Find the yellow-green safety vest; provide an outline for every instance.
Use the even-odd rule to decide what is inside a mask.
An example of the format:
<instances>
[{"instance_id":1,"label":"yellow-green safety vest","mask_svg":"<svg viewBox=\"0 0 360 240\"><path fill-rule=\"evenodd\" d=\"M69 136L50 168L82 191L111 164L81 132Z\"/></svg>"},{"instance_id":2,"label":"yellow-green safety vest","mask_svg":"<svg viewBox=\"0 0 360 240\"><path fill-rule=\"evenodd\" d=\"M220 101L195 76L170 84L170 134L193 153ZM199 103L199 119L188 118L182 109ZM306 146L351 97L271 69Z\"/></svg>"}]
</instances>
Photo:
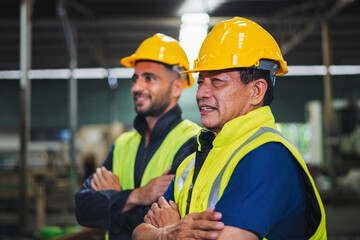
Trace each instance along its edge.
<instances>
[{"instance_id":1,"label":"yellow-green safety vest","mask_svg":"<svg viewBox=\"0 0 360 240\"><path fill-rule=\"evenodd\" d=\"M190 186L193 188L190 201L189 212L202 212L215 205L221 197L229 181L234 170L238 163L246 154L264 144L270 142L278 142L284 145L292 154L296 159L302 170L302 175L305 182L307 194L307 203L308 209L306 214L308 226L307 233L309 239L313 240L326 239L325 213L322 202L313 180L302 157L298 151L284 138L280 132L276 130L274 118L269 107L262 107L243 116L234 119L226 123L213 142L213 148L208 155L193 186L192 183L195 161L195 153L186 158L178 168L176 174L174 190L174 195L175 201L178 205L181 218L186 214L188 194Z\"/></svg>"},{"instance_id":2,"label":"yellow-green safety vest","mask_svg":"<svg viewBox=\"0 0 360 240\"><path fill-rule=\"evenodd\" d=\"M183 120L174 128L170 132L165 138L155 153L150 160L145 169L141 181L141 186L145 185L152 179L162 175L165 171L171 167L174 157L182 145L192 137L199 133L200 127L194 123L188 120ZM136 131L124 133L118 137L115 143L113 154L113 173L118 176L122 190L134 189L135 186L134 181L134 172L136 156L141 139L141 135Z\"/></svg>"}]
</instances>

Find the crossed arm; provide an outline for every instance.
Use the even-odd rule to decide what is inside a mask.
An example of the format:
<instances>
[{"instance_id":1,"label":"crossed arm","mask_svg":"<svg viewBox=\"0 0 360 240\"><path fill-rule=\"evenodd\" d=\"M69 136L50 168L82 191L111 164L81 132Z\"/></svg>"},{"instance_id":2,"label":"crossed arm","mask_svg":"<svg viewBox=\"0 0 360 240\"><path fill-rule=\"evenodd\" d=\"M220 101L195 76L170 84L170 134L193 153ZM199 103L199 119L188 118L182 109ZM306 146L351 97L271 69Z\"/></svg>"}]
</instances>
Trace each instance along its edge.
<instances>
[{"instance_id":1,"label":"crossed arm","mask_svg":"<svg viewBox=\"0 0 360 240\"><path fill-rule=\"evenodd\" d=\"M153 179L147 184L144 186L133 190L129 196L126 202L124 207L121 212L125 212L129 210L138 205L143 206L149 205L154 202L164 193L172 179L175 175L167 175L170 169L163 174L163 175ZM122 189L117 176L112 172L108 170L103 166L97 169L93 176L93 178L91 181L91 186L95 191L112 190L121 191Z\"/></svg>"},{"instance_id":2,"label":"crossed arm","mask_svg":"<svg viewBox=\"0 0 360 240\"><path fill-rule=\"evenodd\" d=\"M214 206L206 211L198 213L192 213L188 214L181 219L176 204L171 201L168 203L163 197L159 197L158 203L154 203L144 219L144 223L140 224L134 231L132 236L134 240L141 240L150 239L154 240L171 239L232 239L255 240L259 239L258 235L248 230L238 228L230 226L226 226L220 221L222 216L220 212L214 212Z\"/></svg>"}]
</instances>

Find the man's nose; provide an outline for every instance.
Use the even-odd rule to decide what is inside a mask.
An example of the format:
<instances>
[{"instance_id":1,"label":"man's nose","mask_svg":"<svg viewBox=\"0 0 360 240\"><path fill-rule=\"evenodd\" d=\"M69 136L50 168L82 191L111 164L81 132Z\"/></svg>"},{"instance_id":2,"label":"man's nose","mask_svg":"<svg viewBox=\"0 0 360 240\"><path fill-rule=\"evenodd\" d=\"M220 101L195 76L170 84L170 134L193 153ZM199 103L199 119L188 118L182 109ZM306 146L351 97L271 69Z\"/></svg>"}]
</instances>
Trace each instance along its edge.
<instances>
[{"instance_id":1,"label":"man's nose","mask_svg":"<svg viewBox=\"0 0 360 240\"><path fill-rule=\"evenodd\" d=\"M140 78L135 82L133 83L132 90L134 92L141 91L145 89L145 85L146 85L145 81L144 81Z\"/></svg>"},{"instance_id":2,"label":"man's nose","mask_svg":"<svg viewBox=\"0 0 360 240\"><path fill-rule=\"evenodd\" d=\"M198 100L199 99L203 98L207 98L211 97L212 94L211 93L210 87L209 87L207 82L204 81L201 85L199 85L196 96Z\"/></svg>"}]
</instances>

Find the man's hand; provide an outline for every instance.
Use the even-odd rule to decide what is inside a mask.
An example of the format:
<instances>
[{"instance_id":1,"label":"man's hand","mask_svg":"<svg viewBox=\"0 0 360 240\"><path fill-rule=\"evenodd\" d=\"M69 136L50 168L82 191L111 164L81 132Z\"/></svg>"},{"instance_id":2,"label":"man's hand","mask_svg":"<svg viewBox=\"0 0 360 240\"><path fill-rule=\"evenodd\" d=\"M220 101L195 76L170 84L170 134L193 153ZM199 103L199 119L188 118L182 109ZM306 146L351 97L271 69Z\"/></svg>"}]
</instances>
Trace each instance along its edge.
<instances>
[{"instance_id":1,"label":"man's hand","mask_svg":"<svg viewBox=\"0 0 360 240\"><path fill-rule=\"evenodd\" d=\"M101 168L97 168L96 172L93 174L93 178L91 181L91 187L96 191L110 190L114 190L121 191L122 189L117 176L103 166Z\"/></svg>"},{"instance_id":2,"label":"man's hand","mask_svg":"<svg viewBox=\"0 0 360 240\"><path fill-rule=\"evenodd\" d=\"M159 228L167 226L177 222L180 221L180 213L179 215L177 204L172 201L168 203L164 197L160 197L158 201L158 203L153 203L150 210L149 210L147 214L144 218L144 222L147 223L151 224L156 227Z\"/></svg>"},{"instance_id":3,"label":"man's hand","mask_svg":"<svg viewBox=\"0 0 360 240\"><path fill-rule=\"evenodd\" d=\"M220 212L214 212L214 206L207 211L199 213L191 213L187 215L179 221L175 223L162 228L156 228L151 224L147 223L143 223L138 226L134 231L132 236L134 240L151 239L165 239L169 240L186 239L217 239L224 228L224 224L218 220L220 220L222 216Z\"/></svg>"},{"instance_id":4,"label":"man's hand","mask_svg":"<svg viewBox=\"0 0 360 240\"><path fill-rule=\"evenodd\" d=\"M192 213L188 214L178 222L172 225L165 227L162 235L168 236L168 239L217 239L219 235L221 230L224 228L224 224L221 222L219 222L222 216L220 212L214 212L214 206L208 210L200 213Z\"/></svg>"},{"instance_id":5,"label":"man's hand","mask_svg":"<svg viewBox=\"0 0 360 240\"><path fill-rule=\"evenodd\" d=\"M170 169L163 174L163 175L153 179L143 187L135 189L130 195L128 201L133 204L138 205L142 205L144 206L152 204L154 202L156 202L159 197L162 196L167 189L170 183L174 176L175 175L167 175Z\"/></svg>"},{"instance_id":6,"label":"man's hand","mask_svg":"<svg viewBox=\"0 0 360 240\"><path fill-rule=\"evenodd\" d=\"M166 174L170 171L170 167L163 175L153 179L147 184L143 187L134 189L131 193L128 198L125 206L122 210L121 212L125 212L136 206L140 205L143 206L149 205L156 201L160 196L162 196L168 187L174 175L168 175Z\"/></svg>"}]
</instances>

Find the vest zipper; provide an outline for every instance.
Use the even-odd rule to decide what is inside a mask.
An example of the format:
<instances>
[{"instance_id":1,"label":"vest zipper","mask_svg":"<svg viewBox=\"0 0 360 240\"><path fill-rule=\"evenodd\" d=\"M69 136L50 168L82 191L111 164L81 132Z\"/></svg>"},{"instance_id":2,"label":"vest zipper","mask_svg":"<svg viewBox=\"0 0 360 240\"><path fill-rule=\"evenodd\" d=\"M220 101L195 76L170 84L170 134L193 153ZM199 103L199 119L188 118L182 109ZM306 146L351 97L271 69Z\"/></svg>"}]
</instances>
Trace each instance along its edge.
<instances>
[{"instance_id":1,"label":"vest zipper","mask_svg":"<svg viewBox=\"0 0 360 240\"><path fill-rule=\"evenodd\" d=\"M145 144L144 153L142 161L140 166L141 166L139 174L140 180L139 184L140 186L138 187L141 187L141 183L143 175L145 169L145 165L144 167L147 153L148 143L146 140Z\"/></svg>"},{"instance_id":2,"label":"vest zipper","mask_svg":"<svg viewBox=\"0 0 360 240\"><path fill-rule=\"evenodd\" d=\"M186 201L187 202L186 209L186 213L184 214L188 214L189 212L190 204L192 195L193 187L193 183L191 183L190 186L188 194L188 197Z\"/></svg>"}]
</instances>

